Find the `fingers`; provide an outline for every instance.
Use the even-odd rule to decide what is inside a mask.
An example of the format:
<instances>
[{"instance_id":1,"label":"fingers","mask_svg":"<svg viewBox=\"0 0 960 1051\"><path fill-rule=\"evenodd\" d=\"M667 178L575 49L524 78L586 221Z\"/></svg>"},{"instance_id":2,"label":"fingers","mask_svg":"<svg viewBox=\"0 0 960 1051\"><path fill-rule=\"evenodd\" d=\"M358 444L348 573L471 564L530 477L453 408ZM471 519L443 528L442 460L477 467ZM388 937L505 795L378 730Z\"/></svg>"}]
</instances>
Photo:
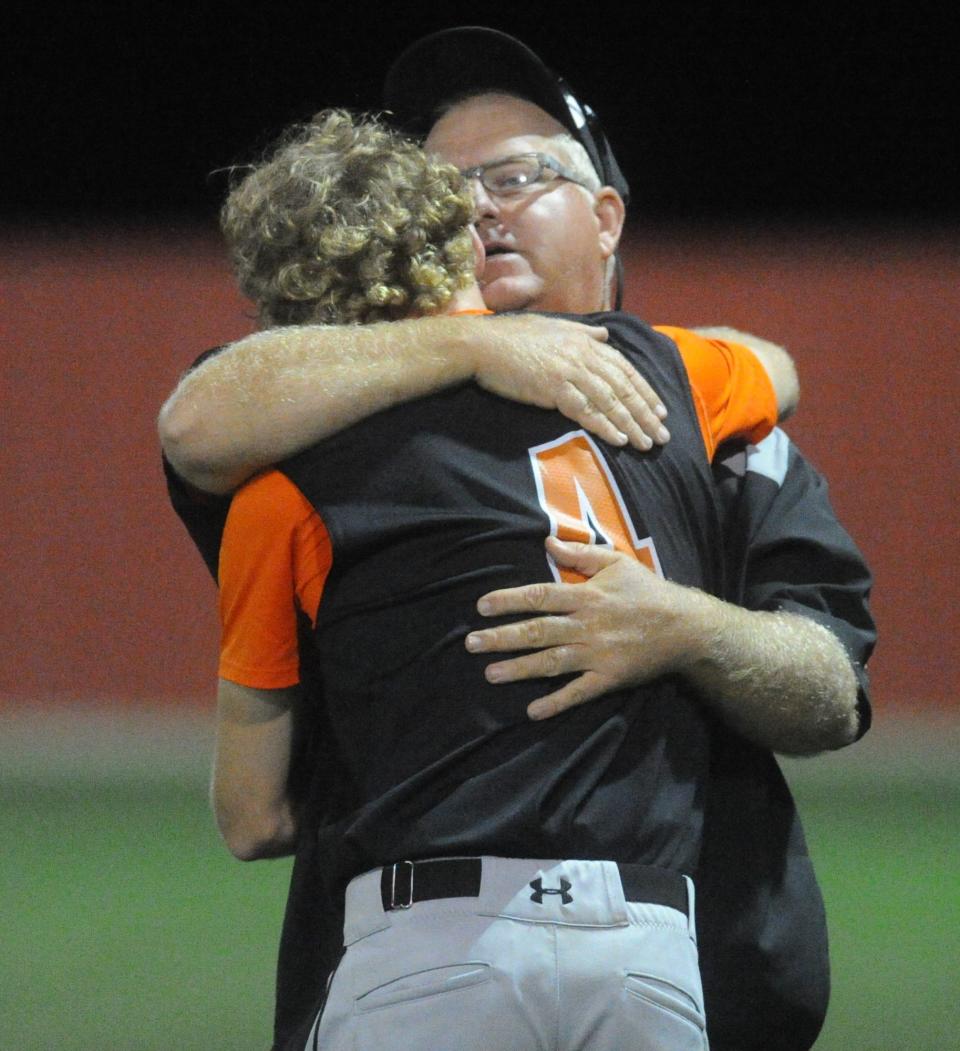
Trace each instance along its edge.
<instances>
[{"instance_id":1,"label":"fingers","mask_svg":"<svg viewBox=\"0 0 960 1051\"><path fill-rule=\"evenodd\" d=\"M557 646L575 641L579 626L568 618L542 616L527 620L472 632L465 638L465 646L471 653L515 651Z\"/></svg>"},{"instance_id":2,"label":"fingers","mask_svg":"<svg viewBox=\"0 0 960 1051\"><path fill-rule=\"evenodd\" d=\"M669 441L670 435L662 420L636 392L631 390L616 394L617 400L610 406L603 410L607 419L625 434L630 444L635 448L645 451L649 449L655 444L662 445Z\"/></svg>"},{"instance_id":3,"label":"fingers","mask_svg":"<svg viewBox=\"0 0 960 1051\"><path fill-rule=\"evenodd\" d=\"M601 570L627 556L609 547L572 541L566 541L551 535L546 540L547 550L556 563L566 568L573 569L589 579Z\"/></svg>"},{"instance_id":4,"label":"fingers","mask_svg":"<svg viewBox=\"0 0 960 1051\"><path fill-rule=\"evenodd\" d=\"M550 718L568 709L602 696L608 687L600 676L593 672L586 672L560 689L537 700L528 705L527 712L529 718L536 721Z\"/></svg>"},{"instance_id":5,"label":"fingers","mask_svg":"<svg viewBox=\"0 0 960 1051\"><path fill-rule=\"evenodd\" d=\"M577 612L590 598L590 592L580 584L535 582L531 584L489 592L477 601L477 611L484 617L529 613L541 615L549 613L568 614ZM578 570L584 576L591 577L606 567L629 556L608 547L561 540L552 536L546 538L546 546L551 556L561 565ZM538 616L530 620L471 634L488 638L492 637L489 633L509 629L524 630L530 633L525 644L527 647L569 641L569 636L559 636L558 618Z\"/></svg>"},{"instance_id":6,"label":"fingers","mask_svg":"<svg viewBox=\"0 0 960 1051\"><path fill-rule=\"evenodd\" d=\"M651 413L658 419L663 420L667 415L667 410L651 385L630 363L622 354L617 353L615 364L622 372L635 393L643 402Z\"/></svg>"},{"instance_id":7,"label":"fingers","mask_svg":"<svg viewBox=\"0 0 960 1051\"><path fill-rule=\"evenodd\" d=\"M588 354L581 356L580 367L569 377L558 395L557 403L560 411L603 439L617 445L629 443L642 451L650 449L653 444L665 444L670 436L662 421L667 411L645 379L615 349L597 346Z\"/></svg>"},{"instance_id":8,"label":"fingers","mask_svg":"<svg viewBox=\"0 0 960 1051\"><path fill-rule=\"evenodd\" d=\"M582 593L577 590L577 585L563 584L535 583L514 588L504 589L488 593L479 599L477 605L478 612L484 616L495 616L520 613L569 613L579 608Z\"/></svg>"},{"instance_id":9,"label":"fingers","mask_svg":"<svg viewBox=\"0 0 960 1051\"><path fill-rule=\"evenodd\" d=\"M584 670L580 662L584 656L579 646L556 646L550 648L488 665L485 671L485 676L488 681L495 684L505 683L534 678L547 678Z\"/></svg>"},{"instance_id":10,"label":"fingers","mask_svg":"<svg viewBox=\"0 0 960 1051\"><path fill-rule=\"evenodd\" d=\"M610 370L606 377L612 392L628 415L638 433L642 433L654 443L665 444L669 439L669 433L661 422L667 417L667 410L654 390L642 375L618 352L611 348L603 348L608 357L604 360Z\"/></svg>"},{"instance_id":11,"label":"fingers","mask_svg":"<svg viewBox=\"0 0 960 1051\"><path fill-rule=\"evenodd\" d=\"M609 332L605 326L591 325L581 322L575 322L564 320L561 323L581 331L590 338L600 342L607 342L609 337Z\"/></svg>"},{"instance_id":12,"label":"fingers","mask_svg":"<svg viewBox=\"0 0 960 1051\"><path fill-rule=\"evenodd\" d=\"M655 391L618 350L607 344L609 333L605 326L593 326L567 320L528 316L505 318L490 329L500 338L482 346L473 375L479 385L499 396L545 408L556 408L589 432L616 446L630 444L643 452L670 439L662 421L667 412Z\"/></svg>"},{"instance_id":13,"label":"fingers","mask_svg":"<svg viewBox=\"0 0 960 1051\"><path fill-rule=\"evenodd\" d=\"M606 409L600 409L588 394L568 379L557 395L556 407L565 416L604 441L616 446L624 446L632 441L643 451L652 447L652 441L642 432L638 433L638 428L626 408L610 392ZM597 382L585 376L581 382L597 391Z\"/></svg>"},{"instance_id":14,"label":"fingers","mask_svg":"<svg viewBox=\"0 0 960 1051\"><path fill-rule=\"evenodd\" d=\"M639 436L658 445L666 444L670 439L670 434L663 421L667 414L665 408L650 388L652 403L634 389L629 390L620 396L623 408L629 414L631 443L638 447L635 437Z\"/></svg>"},{"instance_id":15,"label":"fingers","mask_svg":"<svg viewBox=\"0 0 960 1051\"><path fill-rule=\"evenodd\" d=\"M665 444L669 439L669 433L662 423L668 412L650 384L616 348L606 345L609 335L607 327L568 323L589 338L591 342L568 344L568 350L580 367L575 373L568 376L568 381L577 392L575 396L568 390L566 406L558 406L562 412L606 440L622 445L628 441L637 448L648 449L654 444Z\"/></svg>"}]
</instances>

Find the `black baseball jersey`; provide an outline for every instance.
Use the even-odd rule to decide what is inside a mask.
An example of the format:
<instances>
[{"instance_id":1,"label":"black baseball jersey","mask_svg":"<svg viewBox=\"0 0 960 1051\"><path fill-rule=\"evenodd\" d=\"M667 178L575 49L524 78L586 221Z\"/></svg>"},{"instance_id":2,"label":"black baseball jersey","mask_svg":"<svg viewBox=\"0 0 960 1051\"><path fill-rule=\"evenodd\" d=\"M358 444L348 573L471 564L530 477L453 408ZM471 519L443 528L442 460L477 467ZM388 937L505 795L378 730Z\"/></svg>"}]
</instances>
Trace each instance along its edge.
<instances>
[{"instance_id":1,"label":"black baseball jersey","mask_svg":"<svg viewBox=\"0 0 960 1051\"><path fill-rule=\"evenodd\" d=\"M790 797L771 755L745 743L706 714L677 681L666 680L647 690L647 705L621 693L540 725L525 722L525 704L544 690L522 683L483 689L483 659L465 655L462 634L478 623L472 602L490 588L551 578L542 547L544 504L529 497L531 458L526 461L528 496L503 506L495 520L449 521L444 503L456 485L475 501L488 489L513 491L521 461L507 455L514 442L525 451L569 435L570 422L465 388L393 410L353 449L354 429L324 445L342 469L365 474L377 499L401 498L379 522L407 554L386 558L370 517L346 500L334 511L320 458L305 454L283 466L308 495L312 485L326 522L357 546L358 557L335 565L322 616L330 648L315 665L316 648L306 646L304 681L312 693L330 697L335 729L311 727L311 747L324 755L301 766L312 777L311 826L298 848L282 941L278 980L276 1047L285 1046L314 1006L340 941L338 908L317 909L318 902L334 903L343 878L368 862L412 855L428 833L435 853L476 852L627 857L696 870L705 989L711 1037L717 1047L806 1048L804 1031L791 1032L792 1010L812 1018L822 989L822 908ZM650 362L642 353L636 362L670 407L671 444L646 458L604 446L601 453L626 499L639 541L651 536L665 575L765 609L783 606L856 626L847 646L864 656L866 588L862 562L809 477L819 477L791 450L786 477L765 491L750 473L725 472L712 492L679 361L661 349ZM361 756L329 751L332 734L357 740L349 705L369 688L370 656L390 667L405 703L386 713L391 732L412 748L397 756L370 740L378 761L360 766ZM214 573L224 510L221 500L199 506L170 474L173 501ZM596 825L621 796L619 776L630 767L642 801L632 839ZM425 555L456 583L442 632L430 621L431 585L416 568ZM485 804L513 792L520 836L476 821ZM487 442L474 466L447 432L452 423L476 425ZM411 776L405 762L435 743L441 735L450 761ZM428 524L403 505L403 493L439 502ZM747 799L763 833L751 841L735 812ZM635 323L605 314L614 344L633 337ZM420 468L436 456L456 469L441 481ZM405 452L384 424L408 415ZM579 779L568 749L584 745L587 776ZM803 560L789 560L791 532L800 525ZM456 558L478 542L494 556L488 560L475 549L465 571ZM754 988L773 995L774 1011L757 1010ZM832 585L843 563L850 589L842 595ZM382 841L376 832L391 813L399 823ZM645 462L665 468L659 481L634 466ZM397 639L399 602L414 601ZM464 693L465 671L488 702ZM792 958L813 963L819 975L783 964ZM803 917L805 925L777 924L778 912ZM521 540L537 513L539 542ZM770 552L782 554L781 579L769 569ZM793 575L803 575L804 595L793 603ZM432 630L436 649L417 652ZM379 627L356 627L369 612ZM532 785L541 758L548 773ZM657 759L672 772L658 781ZM482 784L492 793L489 800L473 790ZM804 523L804 505L819 509ZM744 858L754 868L742 882ZM651 334L637 326L643 346ZM554 431L540 432L546 417Z\"/></svg>"},{"instance_id":2,"label":"black baseball jersey","mask_svg":"<svg viewBox=\"0 0 960 1051\"><path fill-rule=\"evenodd\" d=\"M711 769L700 864L696 872L698 937L709 1035L712 1051L806 1051L814 1044L826 1014L830 981L827 932L824 906L794 801L774 755L748 742L718 721L711 731ZM871 718L866 665L877 636L868 604L872 578L856 545L839 523L830 502L827 483L779 428L756 447L731 446L719 451L714 463L718 488L727 507L728 600L751 609L782 610L808 616L832 630L846 647L859 681L860 736L868 730Z\"/></svg>"},{"instance_id":3,"label":"black baseball jersey","mask_svg":"<svg viewBox=\"0 0 960 1051\"><path fill-rule=\"evenodd\" d=\"M552 579L543 544L551 515L563 502L549 458L562 465L570 454L592 460L622 501L631 544L670 578L720 595L727 590L722 512L681 361L671 343L630 317L603 315L613 343L628 353L670 408L671 443L649 454L597 445L557 414L506 402L470 385L381 413L280 466L319 511L335 550L310 652L323 679L324 711L336 740L341 817L319 823L298 849L287 910L279 968L276 1047L298 1047L316 1013L325 975L335 965L341 946L339 905L347 879L373 866L404 858L465 854L584 857L639 861L689 872L697 865L709 775L711 718L678 677L600 699L545 722L530 723L524 709L546 689L542 681L489 686L482 675L488 659L466 654L462 639L478 622L475 600L492 589ZM609 520L585 478L570 485L600 541ZM322 767L308 811L329 815L330 767Z\"/></svg>"},{"instance_id":4,"label":"black baseball jersey","mask_svg":"<svg viewBox=\"0 0 960 1051\"><path fill-rule=\"evenodd\" d=\"M683 364L669 341L639 323L623 317L607 320L614 343L624 347L670 408L671 442L649 454L600 445L557 413L507 402L473 385L461 386L378 414L285 462L280 468L319 511L335 552L312 636L324 677L324 700L336 743L363 804L325 831L347 877L397 859L459 854L616 859L692 872L697 863L710 742L702 705L676 676L618 693L542 722L529 721L525 706L545 691L542 680L492 686L483 675L487 659L466 653L463 638L478 622L476 600L488 591L553 578L542 541L549 532L566 529L626 548L672 580L721 595L725 589L721 508Z\"/></svg>"}]
</instances>

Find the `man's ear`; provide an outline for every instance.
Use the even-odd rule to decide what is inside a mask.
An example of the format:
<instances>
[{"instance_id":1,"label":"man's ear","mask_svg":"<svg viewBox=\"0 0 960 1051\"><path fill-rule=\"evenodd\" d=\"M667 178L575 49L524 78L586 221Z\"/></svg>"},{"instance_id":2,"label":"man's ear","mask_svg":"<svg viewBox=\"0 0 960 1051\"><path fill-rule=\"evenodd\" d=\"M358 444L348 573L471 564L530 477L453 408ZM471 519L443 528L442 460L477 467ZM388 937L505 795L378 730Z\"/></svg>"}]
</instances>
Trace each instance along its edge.
<instances>
[{"instance_id":1,"label":"man's ear","mask_svg":"<svg viewBox=\"0 0 960 1051\"><path fill-rule=\"evenodd\" d=\"M625 218L625 205L619 193L611 186L602 186L595 194L594 210L599 223L599 235L602 258L608 258L615 253L620 239Z\"/></svg>"},{"instance_id":2,"label":"man's ear","mask_svg":"<svg viewBox=\"0 0 960 1051\"><path fill-rule=\"evenodd\" d=\"M470 233L474 251L475 261L475 276L478 281L481 279L485 266L485 249L477 231L474 223L470 223L468 227Z\"/></svg>"}]
</instances>

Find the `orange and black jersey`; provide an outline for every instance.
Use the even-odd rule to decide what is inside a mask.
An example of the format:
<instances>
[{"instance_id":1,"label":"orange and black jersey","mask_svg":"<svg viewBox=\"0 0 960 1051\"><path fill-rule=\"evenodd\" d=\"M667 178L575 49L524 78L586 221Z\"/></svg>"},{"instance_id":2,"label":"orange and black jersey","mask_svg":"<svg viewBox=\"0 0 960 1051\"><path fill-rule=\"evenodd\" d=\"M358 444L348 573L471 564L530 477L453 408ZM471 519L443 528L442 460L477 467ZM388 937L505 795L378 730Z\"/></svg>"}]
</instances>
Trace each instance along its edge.
<instances>
[{"instance_id":1,"label":"orange and black jersey","mask_svg":"<svg viewBox=\"0 0 960 1051\"><path fill-rule=\"evenodd\" d=\"M284 592L289 617L304 612L312 619L312 643L323 677L324 704L341 756L363 802L329 831L343 877L396 858L458 853L615 858L691 871L698 855L702 794L709 752L707 725L700 705L678 680L617 694L542 724L528 721L525 706L544 689L537 681L491 686L483 676L487 660L466 653L463 638L476 623L475 601L488 590L553 578L542 541L551 532L597 539L621 548L673 580L720 594L725 586L721 521L708 458L718 440L737 434L759 438L773 427L775 408L770 382L752 353L691 338L690 367L699 378L694 393L676 343L626 315L603 315L612 340L651 382L670 410L671 443L648 453L602 446L558 414L506 401L469 384L373 416L279 466L288 483L268 475L234 500L221 557L221 587L227 628L222 673L252 686L284 685L283 679L260 678L246 648L231 646L233 619L252 625L255 639L271 621L257 616L257 593L270 606ZM280 554L264 561L277 516L259 514L274 497L279 500ZM290 622L278 635L293 638Z\"/></svg>"},{"instance_id":2,"label":"orange and black jersey","mask_svg":"<svg viewBox=\"0 0 960 1051\"><path fill-rule=\"evenodd\" d=\"M306 615L315 626L324 585L334 557L329 534L317 510L281 470L265 472L240 489L233 499L219 556L220 614L223 629L219 675L253 688L282 688L299 682L298 613ZM684 329L661 327L657 329L675 342L691 384L690 391L707 459L711 459L718 445L734 437L757 441L770 431L775 421L776 407L768 376L753 354L736 344L706 339ZM592 440L583 435L539 453L531 480L539 487L541 506L562 516L563 521L553 529L564 539L591 540L591 526L580 522L578 502L591 496L567 485L565 507L563 473L581 464L581 481L593 479L591 508L607 520L609 542L626 551L630 549L624 512L612 505L609 494L614 491L590 461L604 455ZM651 557L641 555L651 568L655 568Z\"/></svg>"},{"instance_id":3,"label":"orange and black jersey","mask_svg":"<svg viewBox=\"0 0 960 1051\"><path fill-rule=\"evenodd\" d=\"M822 1020L828 984L822 901L804 844L797 813L774 757L737 736L715 720L709 731L710 768L697 878L699 939L711 1042L720 1047L762 1046L770 1051L793 1051L806 1046ZM853 660L863 665L876 638L867 603L871 578L860 554L832 511L825 481L782 432L776 431L755 448L719 451L713 484L724 510L725 598L753 609L787 609L822 621L844 641ZM313 783L306 835L298 848L279 959L276 1030L278 1047L314 1014L314 999L337 955L341 932L338 904L344 869L357 860L356 831L372 827L351 799L350 774L331 745L332 733L317 731L312 748L328 747L324 760L308 763ZM212 574L216 573L229 500L198 500L165 464L171 500ZM552 796L581 787L576 777L517 787L518 763L505 762L494 785L522 792L516 810L529 814L522 791L549 810ZM307 696L319 713L324 693L323 673L309 645L301 651ZM377 655L378 637L361 626L352 648L361 662ZM639 801L621 808L641 820L657 820ZM436 704L425 720L430 728L445 717L443 704ZM670 806L665 806L664 842L678 839L669 823ZM348 856L346 866L331 864L341 853L340 829ZM702 756L703 738L694 731L688 744ZM677 432L677 406L669 399L671 432ZM628 733L616 754L627 756L632 735ZM864 730L869 719L869 704L863 694ZM621 803L623 798L607 785L603 791ZM478 621L471 608L467 615L471 627ZM681 762L674 776L688 776ZM451 616L443 629L456 628ZM597 747L586 755L592 765Z\"/></svg>"}]
</instances>

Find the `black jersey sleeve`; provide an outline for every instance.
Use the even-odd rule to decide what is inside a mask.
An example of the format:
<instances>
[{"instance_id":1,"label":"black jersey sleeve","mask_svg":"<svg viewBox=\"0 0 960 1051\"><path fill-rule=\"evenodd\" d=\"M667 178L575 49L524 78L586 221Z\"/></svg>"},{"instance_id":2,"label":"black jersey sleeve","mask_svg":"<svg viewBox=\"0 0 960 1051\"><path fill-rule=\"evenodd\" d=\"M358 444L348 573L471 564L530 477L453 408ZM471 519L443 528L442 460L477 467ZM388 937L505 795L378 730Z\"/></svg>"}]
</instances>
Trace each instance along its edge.
<instances>
[{"instance_id":1,"label":"black jersey sleeve","mask_svg":"<svg viewBox=\"0 0 960 1051\"><path fill-rule=\"evenodd\" d=\"M779 428L757 446L726 446L716 458L714 471L727 513L726 544L730 586L729 600L752 610L785 610L812 618L832 630L845 646L859 681L860 736L869 728L871 715L866 667L877 637L869 603L872 575L857 545L839 522L830 500L827 481Z\"/></svg>"},{"instance_id":2,"label":"black jersey sleeve","mask_svg":"<svg viewBox=\"0 0 960 1051\"><path fill-rule=\"evenodd\" d=\"M164 456L163 465L169 498L173 508L181 520L216 583L218 576L219 554L223 532L231 500L231 495L221 496L204 493L192 487L180 477Z\"/></svg>"},{"instance_id":3,"label":"black jersey sleeve","mask_svg":"<svg viewBox=\"0 0 960 1051\"><path fill-rule=\"evenodd\" d=\"M697 875L698 933L711 1048L798 1051L811 1047L823 1022L829 995L828 947L824 908L797 811L776 758L719 723L715 726L701 859ZM871 724L866 665L877 636L868 604L872 577L860 551L834 514L826 481L779 428L756 446L727 444L714 459L714 475L724 508L724 539L729 573L727 599L752 610L784 610L809 617L831 629L846 647L859 681L859 735Z\"/></svg>"},{"instance_id":4,"label":"black jersey sleeve","mask_svg":"<svg viewBox=\"0 0 960 1051\"><path fill-rule=\"evenodd\" d=\"M192 486L179 476L164 455L162 461L169 499L173 508L185 527L215 582L218 578L219 552L224 528L231 501L231 494L220 496L203 492ZM208 349L194 361L190 368L195 368L202 362L222 350L222 346Z\"/></svg>"}]
</instances>

